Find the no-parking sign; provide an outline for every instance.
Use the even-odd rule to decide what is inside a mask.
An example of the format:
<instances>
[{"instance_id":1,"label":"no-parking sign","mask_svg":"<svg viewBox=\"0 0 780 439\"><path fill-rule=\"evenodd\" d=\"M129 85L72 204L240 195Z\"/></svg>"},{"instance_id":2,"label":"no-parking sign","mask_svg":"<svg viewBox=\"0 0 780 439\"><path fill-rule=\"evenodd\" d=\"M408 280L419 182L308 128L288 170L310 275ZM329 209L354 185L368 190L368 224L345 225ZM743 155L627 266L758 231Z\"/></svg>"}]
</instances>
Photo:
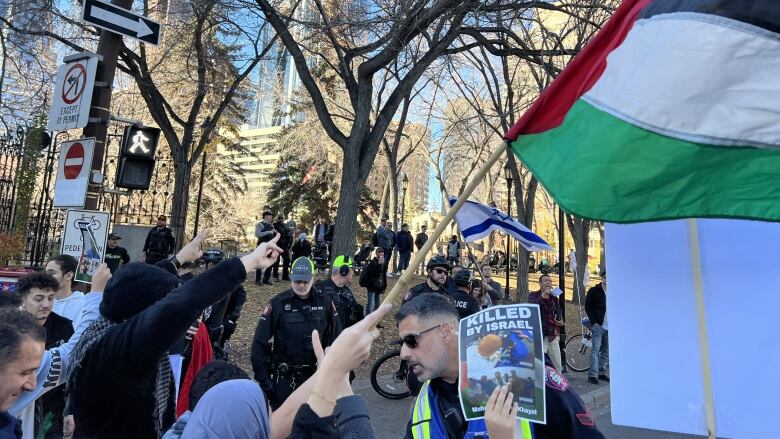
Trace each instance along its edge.
<instances>
[{"instance_id":1,"label":"no-parking sign","mask_svg":"<svg viewBox=\"0 0 780 439\"><path fill-rule=\"evenodd\" d=\"M54 193L53 207L57 208L74 207L84 207L95 142L95 138L84 138L62 143L61 147Z\"/></svg>"},{"instance_id":2,"label":"no-parking sign","mask_svg":"<svg viewBox=\"0 0 780 439\"><path fill-rule=\"evenodd\" d=\"M58 70L56 79L55 90L49 115L48 126L48 131L55 131L85 127L88 121L98 61L97 57L87 53L84 58L75 60L62 65Z\"/></svg>"}]
</instances>

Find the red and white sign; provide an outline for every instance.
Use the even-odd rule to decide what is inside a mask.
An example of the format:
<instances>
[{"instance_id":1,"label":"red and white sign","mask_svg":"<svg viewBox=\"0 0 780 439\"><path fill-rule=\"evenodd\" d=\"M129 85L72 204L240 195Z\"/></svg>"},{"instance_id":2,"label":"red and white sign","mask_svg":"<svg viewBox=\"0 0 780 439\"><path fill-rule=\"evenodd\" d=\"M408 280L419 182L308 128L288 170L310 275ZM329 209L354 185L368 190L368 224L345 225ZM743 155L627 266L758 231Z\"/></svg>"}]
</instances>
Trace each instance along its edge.
<instances>
[{"instance_id":1,"label":"red and white sign","mask_svg":"<svg viewBox=\"0 0 780 439\"><path fill-rule=\"evenodd\" d=\"M84 150L83 145L79 142L74 142L70 147L65 155L63 172L65 179L72 180L78 177L82 170L84 163Z\"/></svg>"},{"instance_id":2,"label":"red and white sign","mask_svg":"<svg viewBox=\"0 0 780 439\"><path fill-rule=\"evenodd\" d=\"M86 138L62 143L58 165L57 178L55 185L55 189L53 207L59 208L72 207L84 207L95 142L95 138Z\"/></svg>"},{"instance_id":3,"label":"red and white sign","mask_svg":"<svg viewBox=\"0 0 780 439\"><path fill-rule=\"evenodd\" d=\"M69 62L59 67L56 78L55 90L49 115L48 126L48 131L57 131L85 127L88 121L98 61L97 57L90 53L85 53L83 58Z\"/></svg>"}]
</instances>

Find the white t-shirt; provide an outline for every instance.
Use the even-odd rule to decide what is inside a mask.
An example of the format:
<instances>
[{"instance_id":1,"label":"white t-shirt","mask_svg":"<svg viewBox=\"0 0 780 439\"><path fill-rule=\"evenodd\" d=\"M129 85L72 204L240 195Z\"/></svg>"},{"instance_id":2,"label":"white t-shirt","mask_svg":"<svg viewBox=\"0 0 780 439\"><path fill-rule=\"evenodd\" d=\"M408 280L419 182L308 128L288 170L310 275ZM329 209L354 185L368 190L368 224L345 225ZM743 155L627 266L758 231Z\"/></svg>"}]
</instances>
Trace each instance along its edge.
<instances>
[{"instance_id":1,"label":"white t-shirt","mask_svg":"<svg viewBox=\"0 0 780 439\"><path fill-rule=\"evenodd\" d=\"M73 291L69 297L62 299L57 299L55 298L53 306L53 311L58 314L71 320L74 328L78 325L80 319L85 297L84 293L77 291Z\"/></svg>"}]
</instances>

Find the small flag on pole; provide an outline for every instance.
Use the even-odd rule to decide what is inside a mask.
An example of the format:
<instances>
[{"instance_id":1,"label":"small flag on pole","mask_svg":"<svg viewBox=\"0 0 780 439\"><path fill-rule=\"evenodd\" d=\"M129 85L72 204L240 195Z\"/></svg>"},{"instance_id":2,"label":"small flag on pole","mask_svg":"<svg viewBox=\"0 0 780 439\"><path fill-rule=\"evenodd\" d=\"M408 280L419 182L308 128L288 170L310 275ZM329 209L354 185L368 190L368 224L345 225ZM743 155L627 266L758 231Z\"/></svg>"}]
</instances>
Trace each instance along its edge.
<instances>
[{"instance_id":1,"label":"small flag on pole","mask_svg":"<svg viewBox=\"0 0 780 439\"><path fill-rule=\"evenodd\" d=\"M467 200L456 214L456 220L466 242L473 242L489 235L494 229L513 236L527 251L553 250L549 244L525 226L499 209L483 204ZM449 197L450 207L458 200L454 197Z\"/></svg>"}]
</instances>

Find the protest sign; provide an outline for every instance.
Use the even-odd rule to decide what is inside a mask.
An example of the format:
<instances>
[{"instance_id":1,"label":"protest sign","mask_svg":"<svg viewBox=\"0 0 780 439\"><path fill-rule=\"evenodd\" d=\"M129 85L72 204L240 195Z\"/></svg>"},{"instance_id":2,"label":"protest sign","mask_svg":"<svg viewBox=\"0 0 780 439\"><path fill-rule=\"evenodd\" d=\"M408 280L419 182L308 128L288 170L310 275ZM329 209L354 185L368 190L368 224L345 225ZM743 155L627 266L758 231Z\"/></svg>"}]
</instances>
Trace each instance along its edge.
<instances>
[{"instance_id":1,"label":"protest sign","mask_svg":"<svg viewBox=\"0 0 780 439\"><path fill-rule=\"evenodd\" d=\"M517 417L533 422L546 423L545 402L545 371L540 312L538 305L524 304L492 307L460 320L459 355L461 370L459 384L461 405L465 418L469 420L483 418L486 404L491 393L498 386L509 384L518 408Z\"/></svg>"},{"instance_id":2,"label":"protest sign","mask_svg":"<svg viewBox=\"0 0 780 439\"><path fill-rule=\"evenodd\" d=\"M78 266L75 280L86 283L91 283L92 277L102 262L103 257L90 221L86 220L81 220L76 222L82 234L82 251L78 261Z\"/></svg>"}]
</instances>

